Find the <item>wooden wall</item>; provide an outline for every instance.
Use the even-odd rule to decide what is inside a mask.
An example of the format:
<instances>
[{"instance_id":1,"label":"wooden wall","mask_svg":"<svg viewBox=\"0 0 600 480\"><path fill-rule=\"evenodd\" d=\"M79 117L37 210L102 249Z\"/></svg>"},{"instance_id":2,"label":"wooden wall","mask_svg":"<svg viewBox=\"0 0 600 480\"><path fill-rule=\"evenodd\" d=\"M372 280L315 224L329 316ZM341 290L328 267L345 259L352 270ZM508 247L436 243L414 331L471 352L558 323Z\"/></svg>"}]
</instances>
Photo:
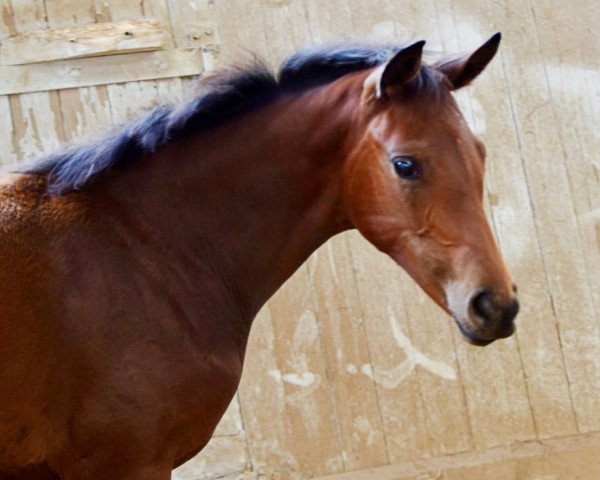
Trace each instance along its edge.
<instances>
[{"instance_id":1,"label":"wooden wall","mask_svg":"<svg viewBox=\"0 0 600 480\"><path fill-rule=\"evenodd\" d=\"M344 39L399 40L427 38L430 50L441 52L473 48L498 29L505 35L500 55L473 88L459 93L460 103L472 127L486 143L489 154L485 205L505 258L519 288L522 307L516 336L483 349L467 346L450 320L391 262L353 232L335 238L316 253L263 309L254 326L240 391L207 450L174 473L176 479L301 479L333 475L332 479L469 478L485 479L600 478L600 129L600 10L594 0L423 0L252 0L0 0L0 163L28 160L67 141L97 134L105 126L126 121L145 107L181 99L191 75L257 53L274 65L302 44ZM127 50L118 53L106 47L107 56L14 65L2 56L4 45L24 41L25 32L140 19L158 19L163 37L147 51Z\"/></svg>"}]
</instances>

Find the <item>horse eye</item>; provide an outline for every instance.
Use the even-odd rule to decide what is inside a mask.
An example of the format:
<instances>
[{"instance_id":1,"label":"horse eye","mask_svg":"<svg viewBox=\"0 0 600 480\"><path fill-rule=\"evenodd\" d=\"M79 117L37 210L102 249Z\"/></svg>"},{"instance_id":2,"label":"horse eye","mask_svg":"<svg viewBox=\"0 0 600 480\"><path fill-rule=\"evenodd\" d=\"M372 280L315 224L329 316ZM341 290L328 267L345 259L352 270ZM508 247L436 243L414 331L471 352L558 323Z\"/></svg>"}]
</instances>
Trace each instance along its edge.
<instances>
[{"instance_id":1,"label":"horse eye","mask_svg":"<svg viewBox=\"0 0 600 480\"><path fill-rule=\"evenodd\" d=\"M397 157L393 159L394 168L396 172L400 177L405 179L412 180L416 179L420 177L420 172L416 161L409 157Z\"/></svg>"}]
</instances>

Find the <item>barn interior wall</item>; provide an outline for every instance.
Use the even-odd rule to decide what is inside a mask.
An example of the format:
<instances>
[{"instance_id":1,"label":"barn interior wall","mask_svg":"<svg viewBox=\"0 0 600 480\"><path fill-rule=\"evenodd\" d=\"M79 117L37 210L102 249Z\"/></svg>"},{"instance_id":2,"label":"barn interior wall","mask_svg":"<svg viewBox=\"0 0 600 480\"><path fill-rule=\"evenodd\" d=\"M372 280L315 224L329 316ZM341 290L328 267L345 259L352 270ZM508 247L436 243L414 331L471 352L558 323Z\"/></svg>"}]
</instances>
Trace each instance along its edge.
<instances>
[{"instance_id":1,"label":"barn interior wall","mask_svg":"<svg viewBox=\"0 0 600 480\"><path fill-rule=\"evenodd\" d=\"M522 309L516 335L483 349L467 345L451 322L398 267L353 232L336 237L316 252L261 311L253 328L240 390L207 449L174 473L176 479L337 479L474 478L483 479L600 478L600 245L600 10L594 0L428 0L422 3L405 0L75 0L0 0L0 165L28 161L67 142L92 137L111 125L124 123L149 107L181 100L190 89L191 77L230 63L249 61L253 52L274 66L301 45L343 40L398 41L424 38L431 55L474 48L498 30L505 35L499 56L476 84L456 95L472 129L485 141L488 153L484 204L506 261L518 285ZM14 65L15 42L25 42L27 33L143 19L157 20L163 36L143 45L153 51L111 51L94 58L61 58Z\"/></svg>"}]
</instances>

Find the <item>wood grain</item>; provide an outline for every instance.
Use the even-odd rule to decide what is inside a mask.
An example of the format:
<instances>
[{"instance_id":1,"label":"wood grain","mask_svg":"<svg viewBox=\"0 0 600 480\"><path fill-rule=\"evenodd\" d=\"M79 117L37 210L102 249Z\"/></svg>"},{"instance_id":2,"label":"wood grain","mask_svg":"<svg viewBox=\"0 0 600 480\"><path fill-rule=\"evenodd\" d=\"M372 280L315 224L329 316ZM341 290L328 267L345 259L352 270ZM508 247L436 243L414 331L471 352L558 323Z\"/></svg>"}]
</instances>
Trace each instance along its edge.
<instances>
[{"instance_id":1,"label":"wood grain","mask_svg":"<svg viewBox=\"0 0 600 480\"><path fill-rule=\"evenodd\" d=\"M4 40L2 48L1 65L19 65L23 64L108 55L150 51L161 49L164 45L163 31L158 21L152 19L117 22L107 22L77 27L41 30L14 35Z\"/></svg>"},{"instance_id":2,"label":"wood grain","mask_svg":"<svg viewBox=\"0 0 600 480\"><path fill-rule=\"evenodd\" d=\"M165 50L33 64L0 66L0 164L26 161L57 148L63 141L84 141L161 103L174 103L184 97L189 77L231 63L249 63L257 54L275 68L289 53L306 44L359 39L388 42L426 38L431 56L472 48L499 29L505 34L499 56L474 85L456 95L470 127L486 142L488 154L484 204L506 261L518 286L522 308L515 337L480 350L465 344L453 324L392 261L371 247L356 231L337 237L318 251L260 313L253 327L241 387L207 450L175 472L173 478L293 480L336 474L332 479L403 478L597 478L600 470L596 457L600 415L600 173L598 124L600 117L600 12L595 1L435 0L417 3L406 0L332 0L189 1L163 0L0 0L0 63L10 62L10 45L34 30L50 37L63 29L88 31L127 21L141 26L151 19L160 23ZM37 52L49 60L58 56L46 47Z\"/></svg>"}]
</instances>

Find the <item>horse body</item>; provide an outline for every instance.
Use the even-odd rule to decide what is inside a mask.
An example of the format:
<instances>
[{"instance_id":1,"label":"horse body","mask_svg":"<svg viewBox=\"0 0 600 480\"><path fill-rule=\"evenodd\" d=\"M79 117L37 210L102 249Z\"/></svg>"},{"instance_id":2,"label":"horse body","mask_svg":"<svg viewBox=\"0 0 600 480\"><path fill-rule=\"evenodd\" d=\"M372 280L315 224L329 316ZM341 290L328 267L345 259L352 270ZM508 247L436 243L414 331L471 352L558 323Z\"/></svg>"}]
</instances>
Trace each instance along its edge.
<instances>
[{"instance_id":1,"label":"horse body","mask_svg":"<svg viewBox=\"0 0 600 480\"><path fill-rule=\"evenodd\" d=\"M168 479L172 468L189 459L207 443L237 389L251 323L258 310L315 249L332 236L349 228L358 228L370 241L397 260L441 306L452 312L470 342L482 345L512 333L512 287L481 211L482 154L451 100L450 87L438 91L434 107L426 108L404 89L419 73L414 49L399 52L383 69L360 68L324 85L288 92L208 130L180 138L143 153L144 159L110 171L66 193L51 194L54 170L26 172L0 187L0 471L8 478L59 476L67 480L105 479ZM436 177L433 165L429 188L441 182L447 201L463 205L475 225L453 219L445 208L419 208L423 202L410 186L397 187L387 157L415 155L427 166L432 151L445 152L457 172ZM413 207L414 213L391 216L401 206L400 199ZM472 275L471 283L458 282L460 268ZM472 80L490 60L478 69L467 62ZM453 60L447 74L466 69ZM125 139L118 145L136 149Z\"/></svg>"},{"instance_id":2,"label":"horse body","mask_svg":"<svg viewBox=\"0 0 600 480\"><path fill-rule=\"evenodd\" d=\"M347 226L335 218L340 208L329 200L339 194L323 175L322 185L314 185L315 162L321 162L323 149L335 149L341 158L340 135L333 117L328 123L335 133L311 140L312 124L328 110L332 118L336 111L321 103L312 114L305 113L305 125L281 112L278 119L269 108L256 113L256 121L228 125L211 134L211 140L197 137L166 148L140 164L84 192L65 197L43 197L44 179L24 175L3 190L3 204L18 213L6 223L24 226L3 234L0 261L3 266L0 293L2 330L17 337L3 344L2 358L19 367L12 378L2 378L2 384L40 389L35 396L30 390L0 392L0 402L11 421L0 425L0 445L9 445L16 450L0 453L0 465L50 461L54 469L65 472L64 465L101 463L126 466L128 457L149 464L178 464L198 451L209 439L237 388L251 322L258 309L283 281L325 240ZM267 120L274 123L271 132L276 138L294 122L293 135L277 145L268 138L256 143L243 141L251 135L246 125L262 124ZM290 151L300 151L301 142L312 142L315 155L297 159ZM197 152L182 163L176 176L168 159L191 156L183 152ZM264 161L265 141L271 144L268 161ZM38 417L29 416L24 401ZM259 208L266 215L251 214ZM93 458L98 449L103 458ZM24 341L22 332L33 337Z\"/></svg>"}]
</instances>

